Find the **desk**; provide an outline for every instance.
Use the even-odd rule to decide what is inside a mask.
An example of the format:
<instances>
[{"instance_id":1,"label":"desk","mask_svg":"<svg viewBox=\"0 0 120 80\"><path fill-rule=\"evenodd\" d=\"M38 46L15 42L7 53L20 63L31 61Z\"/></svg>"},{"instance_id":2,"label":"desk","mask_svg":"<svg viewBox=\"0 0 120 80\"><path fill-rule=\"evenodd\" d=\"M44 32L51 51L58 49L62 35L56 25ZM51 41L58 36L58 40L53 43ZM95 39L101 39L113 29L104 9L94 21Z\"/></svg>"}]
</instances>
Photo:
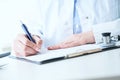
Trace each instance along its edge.
<instances>
[{"instance_id":1,"label":"desk","mask_svg":"<svg viewBox=\"0 0 120 80\"><path fill-rule=\"evenodd\" d=\"M115 49L113 50L102 52L97 53L84 56L74 58L60 61L55 62L42 65L39 65L22 61L9 58L10 57L2 58L0 61L3 61L8 64L2 68L0 68L0 80L82 80L84 79L99 80L103 79L101 80L120 80L120 49Z\"/></svg>"}]
</instances>

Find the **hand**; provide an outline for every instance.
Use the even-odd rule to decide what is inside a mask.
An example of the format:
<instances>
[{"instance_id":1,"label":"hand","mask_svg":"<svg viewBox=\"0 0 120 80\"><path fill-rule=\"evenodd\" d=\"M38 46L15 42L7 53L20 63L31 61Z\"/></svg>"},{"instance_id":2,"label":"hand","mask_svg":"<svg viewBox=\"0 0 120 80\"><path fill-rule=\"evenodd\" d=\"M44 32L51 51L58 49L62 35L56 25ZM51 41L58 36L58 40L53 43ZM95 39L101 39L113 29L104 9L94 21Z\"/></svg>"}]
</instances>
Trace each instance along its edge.
<instances>
[{"instance_id":1,"label":"hand","mask_svg":"<svg viewBox=\"0 0 120 80\"><path fill-rule=\"evenodd\" d=\"M92 31L88 31L88 32L81 33L79 34L75 34L69 37L69 38L62 42L58 44L48 47L49 50L59 49L72 47L77 46L83 45L89 43L94 43L95 41L93 34L93 32Z\"/></svg>"},{"instance_id":2,"label":"hand","mask_svg":"<svg viewBox=\"0 0 120 80\"><path fill-rule=\"evenodd\" d=\"M37 53L41 47L42 43L42 40L37 36L33 36L34 40L35 38L36 43L34 43L27 38L26 35L22 34L19 34L14 41L13 45L13 49L16 55L19 56L28 56L33 55Z\"/></svg>"}]
</instances>

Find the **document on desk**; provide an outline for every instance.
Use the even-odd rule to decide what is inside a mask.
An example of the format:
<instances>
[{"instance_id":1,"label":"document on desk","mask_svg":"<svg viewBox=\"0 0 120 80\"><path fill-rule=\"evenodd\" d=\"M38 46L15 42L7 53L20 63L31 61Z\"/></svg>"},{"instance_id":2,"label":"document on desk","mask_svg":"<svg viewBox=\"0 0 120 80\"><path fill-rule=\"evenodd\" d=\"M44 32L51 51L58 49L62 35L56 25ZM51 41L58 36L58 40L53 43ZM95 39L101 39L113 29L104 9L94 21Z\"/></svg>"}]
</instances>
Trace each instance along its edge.
<instances>
[{"instance_id":1,"label":"document on desk","mask_svg":"<svg viewBox=\"0 0 120 80\"><path fill-rule=\"evenodd\" d=\"M97 52L101 51L102 50L100 46L95 44L87 44L89 45L85 45L74 47L64 49L52 50L44 50L39 53L36 55L25 57L16 57L17 59L21 59L26 61L39 64L43 64L52 62L56 61L70 58L80 56L86 54Z\"/></svg>"}]
</instances>

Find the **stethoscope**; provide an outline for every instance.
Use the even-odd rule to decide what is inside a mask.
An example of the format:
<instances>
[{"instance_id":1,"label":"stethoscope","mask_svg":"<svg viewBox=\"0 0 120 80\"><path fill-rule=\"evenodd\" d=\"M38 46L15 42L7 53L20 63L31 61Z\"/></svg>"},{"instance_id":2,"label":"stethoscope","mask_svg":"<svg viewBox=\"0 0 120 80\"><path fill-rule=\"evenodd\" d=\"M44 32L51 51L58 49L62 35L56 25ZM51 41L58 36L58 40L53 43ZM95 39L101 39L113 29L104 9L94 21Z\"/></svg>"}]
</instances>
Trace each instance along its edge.
<instances>
[{"instance_id":1,"label":"stethoscope","mask_svg":"<svg viewBox=\"0 0 120 80\"><path fill-rule=\"evenodd\" d=\"M111 36L111 32L106 32L101 34L102 36L102 42L99 44L104 47L109 47L116 46L118 42L120 46L120 35Z\"/></svg>"}]
</instances>

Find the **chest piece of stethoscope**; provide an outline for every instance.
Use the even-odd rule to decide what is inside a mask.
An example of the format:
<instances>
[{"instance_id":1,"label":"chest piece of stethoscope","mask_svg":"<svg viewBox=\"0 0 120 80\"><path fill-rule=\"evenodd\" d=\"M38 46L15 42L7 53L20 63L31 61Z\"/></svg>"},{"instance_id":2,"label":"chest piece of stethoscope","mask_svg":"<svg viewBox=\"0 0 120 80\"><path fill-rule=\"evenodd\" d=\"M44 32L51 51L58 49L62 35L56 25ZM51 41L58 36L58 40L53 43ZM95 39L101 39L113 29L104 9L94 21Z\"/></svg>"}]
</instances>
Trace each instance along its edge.
<instances>
[{"instance_id":1,"label":"chest piece of stethoscope","mask_svg":"<svg viewBox=\"0 0 120 80\"><path fill-rule=\"evenodd\" d=\"M106 47L110 47L115 46L115 42L116 41L112 40L111 33L109 32L104 32L106 33L102 33L102 41L101 46Z\"/></svg>"}]
</instances>

